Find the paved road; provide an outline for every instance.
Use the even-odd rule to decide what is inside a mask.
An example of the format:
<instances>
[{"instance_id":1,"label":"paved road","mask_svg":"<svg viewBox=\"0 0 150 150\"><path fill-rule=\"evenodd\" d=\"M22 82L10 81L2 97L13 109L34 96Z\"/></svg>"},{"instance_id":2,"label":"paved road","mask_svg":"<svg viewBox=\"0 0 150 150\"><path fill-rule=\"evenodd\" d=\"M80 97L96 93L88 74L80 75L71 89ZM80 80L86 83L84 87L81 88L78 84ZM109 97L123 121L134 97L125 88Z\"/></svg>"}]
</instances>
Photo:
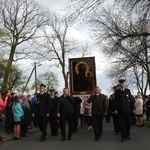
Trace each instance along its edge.
<instances>
[{"instance_id":1,"label":"paved road","mask_svg":"<svg viewBox=\"0 0 150 150\"><path fill-rule=\"evenodd\" d=\"M102 137L99 141L94 141L94 139L93 130L88 131L86 127L82 127L78 132L74 134L71 141L66 140L65 142L61 142L61 136L55 137L47 137L47 140L43 142L39 142L40 132L35 133L31 135L28 137L24 138L19 141L12 141L3 145L0 149L1 150L135 150L150 149L150 127L146 126L140 128L136 126L132 126L131 135L131 140L129 140L123 143L120 142L121 137L113 132L113 128L111 123L104 123L104 128L103 132Z\"/></svg>"}]
</instances>

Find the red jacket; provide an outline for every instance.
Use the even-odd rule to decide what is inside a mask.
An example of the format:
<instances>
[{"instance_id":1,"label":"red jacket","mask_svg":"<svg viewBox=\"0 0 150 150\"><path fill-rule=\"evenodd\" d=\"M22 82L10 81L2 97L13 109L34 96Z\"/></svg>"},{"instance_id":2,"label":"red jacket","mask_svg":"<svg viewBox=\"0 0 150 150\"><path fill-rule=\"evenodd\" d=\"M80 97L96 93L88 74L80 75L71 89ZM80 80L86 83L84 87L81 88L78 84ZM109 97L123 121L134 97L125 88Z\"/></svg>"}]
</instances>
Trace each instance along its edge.
<instances>
[{"instance_id":1,"label":"red jacket","mask_svg":"<svg viewBox=\"0 0 150 150\"><path fill-rule=\"evenodd\" d=\"M0 113L2 113L4 108L6 107L7 101L5 98L4 101L1 99L0 100Z\"/></svg>"}]
</instances>

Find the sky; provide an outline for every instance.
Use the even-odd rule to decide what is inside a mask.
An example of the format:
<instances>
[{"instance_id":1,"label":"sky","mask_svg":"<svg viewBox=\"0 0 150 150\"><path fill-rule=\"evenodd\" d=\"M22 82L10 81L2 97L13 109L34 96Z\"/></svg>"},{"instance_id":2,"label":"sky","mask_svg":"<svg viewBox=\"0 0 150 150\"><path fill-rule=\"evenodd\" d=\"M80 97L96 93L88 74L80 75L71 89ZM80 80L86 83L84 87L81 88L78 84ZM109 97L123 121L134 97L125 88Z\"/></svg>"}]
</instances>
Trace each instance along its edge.
<instances>
[{"instance_id":1,"label":"sky","mask_svg":"<svg viewBox=\"0 0 150 150\"><path fill-rule=\"evenodd\" d=\"M109 65L109 61L104 55L100 53L97 47L93 46L95 44L90 41L90 48L91 54L87 56L91 57L95 57L96 69L96 75L97 85L102 89L102 93L109 95L112 93L112 89L111 89L113 86L119 84L117 83L112 83L112 82L106 75L106 69ZM61 14L66 13L65 8L69 5L68 0L35 0L37 1L46 8L50 9L52 11L56 11L56 12ZM37 75L41 73L42 72L49 70L57 75L60 82L61 80L59 88L55 90L61 91L64 87L64 85L63 78L61 72L61 68L51 67L50 66L50 62L46 61L41 63L43 64L37 68ZM89 30L86 28L81 28L81 30L77 30L73 28L73 29L70 30L70 33L75 36L74 37L78 38L82 41L89 41ZM34 62L30 60L24 60L20 62L24 67L24 71L25 69L27 73L27 75L29 75L33 68L33 64ZM34 82L34 74L32 77L29 85Z\"/></svg>"}]
</instances>

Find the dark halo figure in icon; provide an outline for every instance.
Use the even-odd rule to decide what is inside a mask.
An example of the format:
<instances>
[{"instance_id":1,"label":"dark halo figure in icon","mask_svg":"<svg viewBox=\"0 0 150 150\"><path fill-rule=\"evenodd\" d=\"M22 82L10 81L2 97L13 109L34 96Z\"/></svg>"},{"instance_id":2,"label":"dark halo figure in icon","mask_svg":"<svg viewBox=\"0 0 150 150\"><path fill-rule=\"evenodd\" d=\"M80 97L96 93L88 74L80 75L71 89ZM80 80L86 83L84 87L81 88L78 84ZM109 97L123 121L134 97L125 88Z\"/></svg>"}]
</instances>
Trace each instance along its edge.
<instances>
[{"instance_id":1,"label":"dark halo figure in icon","mask_svg":"<svg viewBox=\"0 0 150 150\"><path fill-rule=\"evenodd\" d=\"M80 91L88 91L92 90L92 72L90 70L89 65L85 62L82 61L78 62L75 66L75 72L77 76L77 83L74 83L75 87L75 90Z\"/></svg>"}]
</instances>

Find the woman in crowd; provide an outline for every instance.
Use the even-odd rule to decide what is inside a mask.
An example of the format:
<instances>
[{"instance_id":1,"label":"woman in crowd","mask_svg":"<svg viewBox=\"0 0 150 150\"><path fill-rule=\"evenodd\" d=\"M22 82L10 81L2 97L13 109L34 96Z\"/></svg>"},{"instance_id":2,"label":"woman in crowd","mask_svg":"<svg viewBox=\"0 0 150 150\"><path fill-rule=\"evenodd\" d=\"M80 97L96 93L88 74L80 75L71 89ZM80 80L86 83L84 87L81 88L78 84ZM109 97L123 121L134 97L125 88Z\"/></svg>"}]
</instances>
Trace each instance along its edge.
<instances>
[{"instance_id":1,"label":"woman in crowd","mask_svg":"<svg viewBox=\"0 0 150 150\"><path fill-rule=\"evenodd\" d=\"M3 128L5 115L4 114L4 110L6 106L8 97L6 95L4 99L2 99L2 95L0 91L0 141L4 142L3 141L4 139L1 135L1 133Z\"/></svg>"},{"instance_id":2,"label":"woman in crowd","mask_svg":"<svg viewBox=\"0 0 150 150\"><path fill-rule=\"evenodd\" d=\"M109 104L109 98L106 94L106 105L107 115L105 115L105 119L106 123L110 123L110 114L108 110Z\"/></svg>"},{"instance_id":3,"label":"woman in crowd","mask_svg":"<svg viewBox=\"0 0 150 150\"><path fill-rule=\"evenodd\" d=\"M88 129L89 131L92 127L92 123L91 119L92 121L91 116L91 108L92 104L87 102L88 98L89 97L85 97L84 100L83 104L84 110L84 118L86 125L87 123Z\"/></svg>"},{"instance_id":4,"label":"woman in crowd","mask_svg":"<svg viewBox=\"0 0 150 150\"><path fill-rule=\"evenodd\" d=\"M28 126L31 125L32 117L32 115L29 103L28 104L27 96L23 96L21 104L22 108L24 112L24 118L21 125L21 136L23 137L27 137L28 136L27 133Z\"/></svg>"},{"instance_id":5,"label":"woman in crowd","mask_svg":"<svg viewBox=\"0 0 150 150\"><path fill-rule=\"evenodd\" d=\"M139 92L138 94L135 102L136 114L137 118L138 117L139 122L138 127L142 127L144 125L143 112L143 101L142 96Z\"/></svg>"},{"instance_id":6,"label":"woman in crowd","mask_svg":"<svg viewBox=\"0 0 150 150\"><path fill-rule=\"evenodd\" d=\"M84 100L82 98L82 101L80 105L80 116L79 121L78 128L82 126L84 126L84 109L83 104Z\"/></svg>"},{"instance_id":7,"label":"woman in crowd","mask_svg":"<svg viewBox=\"0 0 150 150\"><path fill-rule=\"evenodd\" d=\"M14 101L12 107L14 118L14 138L15 140L19 140L20 138L20 126L22 122L22 116L24 116L24 114L23 110L19 101L19 97L17 96L16 95L13 99Z\"/></svg>"},{"instance_id":8,"label":"woman in crowd","mask_svg":"<svg viewBox=\"0 0 150 150\"><path fill-rule=\"evenodd\" d=\"M9 134L13 132L13 117L12 108L11 108L13 103L13 99L12 101L14 93L11 93L11 95L9 89L4 96L4 98L7 97L7 99L8 97L6 106L5 111L5 118L6 116L5 123L5 133Z\"/></svg>"}]
</instances>

